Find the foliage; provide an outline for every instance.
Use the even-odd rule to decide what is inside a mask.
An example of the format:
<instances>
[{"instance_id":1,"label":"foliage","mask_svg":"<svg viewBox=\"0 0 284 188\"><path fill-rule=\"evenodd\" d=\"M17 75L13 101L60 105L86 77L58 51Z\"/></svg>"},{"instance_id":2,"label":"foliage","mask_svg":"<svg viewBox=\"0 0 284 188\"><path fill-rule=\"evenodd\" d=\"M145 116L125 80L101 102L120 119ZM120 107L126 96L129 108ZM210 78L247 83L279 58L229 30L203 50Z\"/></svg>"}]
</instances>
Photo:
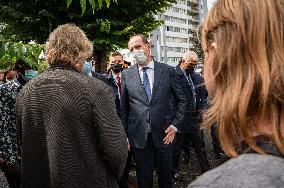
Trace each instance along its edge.
<instances>
[{"instance_id":1,"label":"foliage","mask_svg":"<svg viewBox=\"0 0 284 188\"><path fill-rule=\"evenodd\" d=\"M5 69L13 66L17 60L23 60L31 67L38 70L39 72L43 72L47 67L47 63L42 59L40 59L40 55L43 51L44 49L44 45L32 44L15 43L7 42L0 42L0 69Z\"/></svg>"},{"instance_id":2,"label":"foliage","mask_svg":"<svg viewBox=\"0 0 284 188\"><path fill-rule=\"evenodd\" d=\"M98 1L93 0L89 0L90 6L91 4L92 9L94 9L94 10L102 8L103 4L104 1L105 3L107 8L108 6L109 8L111 1L112 0L96 0ZM82 10L81 16L82 15L85 13L87 5L87 1L85 0L80 0L80 3ZM69 7L71 5L72 1L73 0L66 0L67 2L67 7ZM112 1L117 3L117 0L114 0Z\"/></svg>"},{"instance_id":3,"label":"foliage","mask_svg":"<svg viewBox=\"0 0 284 188\"><path fill-rule=\"evenodd\" d=\"M33 39L37 43L43 44L47 40L49 33L55 29L59 25L67 23L73 23L82 28L93 42L96 55L99 57L98 69L106 69L106 64L105 59L107 52L121 48L126 48L129 36L139 33L145 35L157 28L163 22L155 20L153 15L158 13L164 11L166 7L175 2L175 0L120 0L116 2L109 0L89 0L87 4L87 0L66 0L62 1L50 0L27 0L23 1L15 0L1 0L0 5L0 23L6 24L4 29L0 30L0 34L7 40L26 43ZM82 3L86 9L81 7Z\"/></svg>"},{"instance_id":4,"label":"foliage","mask_svg":"<svg viewBox=\"0 0 284 188\"><path fill-rule=\"evenodd\" d=\"M190 49L196 52L198 56L199 60L199 62L203 62L204 58L204 54L201 43L200 38L200 29L197 29L197 30L193 32L193 36L191 40L193 44L193 47Z\"/></svg>"}]
</instances>

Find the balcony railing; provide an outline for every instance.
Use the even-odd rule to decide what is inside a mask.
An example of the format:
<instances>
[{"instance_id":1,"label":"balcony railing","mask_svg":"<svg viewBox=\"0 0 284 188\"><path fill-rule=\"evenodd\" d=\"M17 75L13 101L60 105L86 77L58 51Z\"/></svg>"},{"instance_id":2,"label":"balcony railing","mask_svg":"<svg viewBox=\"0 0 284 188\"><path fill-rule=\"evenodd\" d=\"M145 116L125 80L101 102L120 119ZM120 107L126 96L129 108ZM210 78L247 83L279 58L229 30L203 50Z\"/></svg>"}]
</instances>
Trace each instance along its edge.
<instances>
[{"instance_id":1,"label":"balcony railing","mask_svg":"<svg viewBox=\"0 0 284 188\"><path fill-rule=\"evenodd\" d=\"M187 0L187 5L189 5L193 3L194 4L198 4L198 0Z\"/></svg>"}]
</instances>

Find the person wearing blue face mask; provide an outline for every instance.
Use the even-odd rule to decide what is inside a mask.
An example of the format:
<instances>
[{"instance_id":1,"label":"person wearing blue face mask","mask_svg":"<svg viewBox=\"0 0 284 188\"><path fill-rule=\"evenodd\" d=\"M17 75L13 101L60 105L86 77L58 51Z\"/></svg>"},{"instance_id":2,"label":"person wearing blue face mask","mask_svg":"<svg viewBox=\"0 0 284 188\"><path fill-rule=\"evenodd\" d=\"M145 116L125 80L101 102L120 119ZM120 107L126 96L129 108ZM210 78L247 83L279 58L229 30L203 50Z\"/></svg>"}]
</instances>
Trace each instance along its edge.
<instances>
[{"instance_id":1,"label":"person wearing blue face mask","mask_svg":"<svg viewBox=\"0 0 284 188\"><path fill-rule=\"evenodd\" d=\"M22 60L17 60L14 66L13 70L18 72L18 77L17 79L21 86L22 87L28 82L32 79L38 76L38 71L33 70L27 63Z\"/></svg>"},{"instance_id":2,"label":"person wearing blue face mask","mask_svg":"<svg viewBox=\"0 0 284 188\"><path fill-rule=\"evenodd\" d=\"M31 80L37 76L38 76L38 71L32 70L25 70L25 73L24 78L27 82Z\"/></svg>"},{"instance_id":3,"label":"person wearing blue face mask","mask_svg":"<svg viewBox=\"0 0 284 188\"><path fill-rule=\"evenodd\" d=\"M87 60L84 62L84 64L82 68L82 73L85 75L92 76L91 70L92 72L92 65L93 67L92 62L93 61Z\"/></svg>"}]
</instances>

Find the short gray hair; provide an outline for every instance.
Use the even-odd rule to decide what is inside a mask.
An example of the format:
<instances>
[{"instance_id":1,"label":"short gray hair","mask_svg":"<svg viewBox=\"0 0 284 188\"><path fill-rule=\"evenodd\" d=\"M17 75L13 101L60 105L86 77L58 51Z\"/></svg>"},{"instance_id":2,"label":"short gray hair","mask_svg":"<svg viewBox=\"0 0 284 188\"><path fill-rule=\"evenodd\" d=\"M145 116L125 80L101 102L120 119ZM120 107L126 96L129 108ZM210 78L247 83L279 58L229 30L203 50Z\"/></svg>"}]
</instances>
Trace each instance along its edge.
<instances>
[{"instance_id":1,"label":"short gray hair","mask_svg":"<svg viewBox=\"0 0 284 188\"><path fill-rule=\"evenodd\" d=\"M196 52L192 51L188 51L185 55L184 53L183 59L185 59L183 60L190 59L194 61L198 61L198 54L197 56Z\"/></svg>"}]
</instances>

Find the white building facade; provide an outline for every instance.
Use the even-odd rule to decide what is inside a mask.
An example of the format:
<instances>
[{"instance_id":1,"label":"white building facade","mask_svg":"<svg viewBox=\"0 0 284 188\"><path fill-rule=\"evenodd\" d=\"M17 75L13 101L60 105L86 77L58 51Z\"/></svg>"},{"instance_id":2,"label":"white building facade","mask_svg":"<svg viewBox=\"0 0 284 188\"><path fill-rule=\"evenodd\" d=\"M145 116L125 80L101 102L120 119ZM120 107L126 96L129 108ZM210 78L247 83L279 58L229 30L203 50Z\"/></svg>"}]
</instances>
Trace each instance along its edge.
<instances>
[{"instance_id":1,"label":"white building facade","mask_svg":"<svg viewBox=\"0 0 284 188\"><path fill-rule=\"evenodd\" d=\"M164 13L156 16L156 18L160 20L164 20L164 24L150 34L150 40L152 44L152 55L154 60L174 66L177 65L182 56L189 50L192 45L191 40L193 36L193 32L195 32L200 23L207 14L207 0L177 0L177 3L168 8Z\"/></svg>"}]
</instances>

